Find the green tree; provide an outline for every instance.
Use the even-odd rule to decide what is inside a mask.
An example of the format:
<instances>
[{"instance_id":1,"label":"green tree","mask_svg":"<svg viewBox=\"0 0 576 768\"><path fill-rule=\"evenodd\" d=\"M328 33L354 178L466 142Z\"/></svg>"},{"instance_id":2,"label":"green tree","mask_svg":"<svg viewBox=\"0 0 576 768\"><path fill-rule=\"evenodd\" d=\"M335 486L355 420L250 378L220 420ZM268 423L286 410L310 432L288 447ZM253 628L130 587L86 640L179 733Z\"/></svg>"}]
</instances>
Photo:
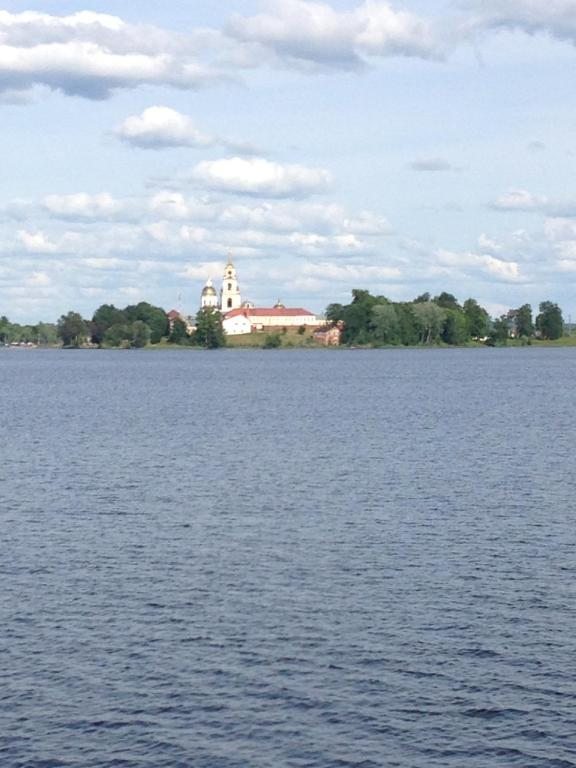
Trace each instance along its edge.
<instances>
[{"instance_id":1,"label":"green tree","mask_svg":"<svg viewBox=\"0 0 576 768\"><path fill-rule=\"evenodd\" d=\"M394 345L400 343L400 324L397 312L393 304L389 303L387 304L376 304L372 310L372 321L374 340L378 343Z\"/></svg>"},{"instance_id":2,"label":"green tree","mask_svg":"<svg viewBox=\"0 0 576 768\"><path fill-rule=\"evenodd\" d=\"M455 296L451 294L446 292L441 292L438 296L434 297L433 302L444 309L448 309L457 310L461 308Z\"/></svg>"},{"instance_id":3,"label":"green tree","mask_svg":"<svg viewBox=\"0 0 576 768\"><path fill-rule=\"evenodd\" d=\"M559 338L563 335L564 325L562 312L559 306L555 303L549 301L545 301L539 304L539 314L536 319L536 327L543 339L554 340Z\"/></svg>"},{"instance_id":4,"label":"green tree","mask_svg":"<svg viewBox=\"0 0 576 768\"><path fill-rule=\"evenodd\" d=\"M325 312L327 321L333 323L343 319L344 308L342 304L338 303L333 303L328 305Z\"/></svg>"},{"instance_id":5,"label":"green tree","mask_svg":"<svg viewBox=\"0 0 576 768\"><path fill-rule=\"evenodd\" d=\"M463 310L467 320L469 333L472 338L477 339L483 339L488 335L490 320L488 313L475 299L469 298L464 303Z\"/></svg>"},{"instance_id":6,"label":"green tree","mask_svg":"<svg viewBox=\"0 0 576 768\"><path fill-rule=\"evenodd\" d=\"M107 332L110 327L116 325L122 325L126 323L126 315L124 311L117 308L111 304L103 304L95 312L92 318L91 325L91 339L93 343L101 345Z\"/></svg>"},{"instance_id":7,"label":"green tree","mask_svg":"<svg viewBox=\"0 0 576 768\"><path fill-rule=\"evenodd\" d=\"M415 315L413 310L414 304L405 302L394 305L398 318L400 341L403 345L407 346L416 345L419 341L419 332Z\"/></svg>"},{"instance_id":8,"label":"green tree","mask_svg":"<svg viewBox=\"0 0 576 768\"><path fill-rule=\"evenodd\" d=\"M188 336L186 324L184 321L177 317L173 322L168 341L175 344L186 344L188 340Z\"/></svg>"},{"instance_id":9,"label":"green tree","mask_svg":"<svg viewBox=\"0 0 576 768\"><path fill-rule=\"evenodd\" d=\"M509 322L506 315L502 315L501 317L497 318L492 321L492 326L489 332L487 342L488 346L506 346L509 336Z\"/></svg>"},{"instance_id":10,"label":"green tree","mask_svg":"<svg viewBox=\"0 0 576 768\"><path fill-rule=\"evenodd\" d=\"M58 336L56 324L40 322L35 326L33 328L35 339L39 345L55 345L58 341Z\"/></svg>"},{"instance_id":11,"label":"green tree","mask_svg":"<svg viewBox=\"0 0 576 768\"><path fill-rule=\"evenodd\" d=\"M469 328L466 316L461 309L444 309L446 314L442 331L442 340L446 343L452 345L458 345L465 344L470 338Z\"/></svg>"},{"instance_id":12,"label":"green tree","mask_svg":"<svg viewBox=\"0 0 576 768\"><path fill-rule=\"evenodd\" d=\"M136 305L127 306L125 310L126 317L129 322L142 321L148 325L151 333L149 341L153 344L159 343L163 337L168 336L169 332L169 323L166 313L162 308L152 305L147 302L141 302Z\"/></svg>"},{"instance_id":13,"label":"green tree","mask_svg":"<svg viewBox=\"0 0 576 768\"><path fill-rule=\"evenodd\" d=\"M58 337L60 338L64 347L78 347L87 341L88 331L88 326L79 313L70 311L67 315L62 315L58 321L57 326Z\"/></svg>"},{"instance_id":14,"label":"green tree","mask_svg":"<svg viewBox=\"0 0 576 768\"><path fill-rule=\"evenodd\" d=\"M445 311L433 302L413 303L412 310L414 314L419 335L419 343L426 344L430 344L438 341L442 330L445 317Z\"/></svg>"},{"instance_id":15,"label":"green tree","mask_svg":"<svg viewBox=\"0 0 576 768\"><path fill-rule=\"evenodd\" d=\"M6 316L0 316L0 344L9 344L11 341L11 324L9 320Z\"/></svg>"},{"instance_id":16,"label":"green tree","mask_svg":"<svg viewBox=\"0 0 576 768\"><path fill-rule=\"evenodd\" d=\"M532 318L532 308L530 304L525 304L516 310L515 309L516 331L516 335L519 337L524 337L531 338L534 334L534 326Z\"/></svg>"},{"instance_id":17,"label":"green tree","mask_svg":"<svg viewBox=\"0 0 576 768\"><path fill-rule=\"evenodd\" d=\"M138 320L131 324L131 346L135 348L143 348L150 342L151 332L149 326L141 320Z\"/></svg>"},{"instance_id":18,"label":"green tree","mask_svg":"<svg viewBox=\"0 0 576 768\"><path fill-rule=\"evenodd\" d=\"M119 323L111 326L106 331L102 342L105 346L116 347L126 347L130 346L132 339L132 324Z\"/></svg>"},{"instance_id":19,"label":"green tree","mask_svg":"<svg viewBox=\"0 0 576 768\"><path fill-rule=\"evenodd\" d=\"M222 318L220 312L214 308L210 307L205 307L198 312L196 318L196 329L191 338L192 343L210 349L218 348L226 345L226 340L222 325Z\"/></svg>"}]
</instances>

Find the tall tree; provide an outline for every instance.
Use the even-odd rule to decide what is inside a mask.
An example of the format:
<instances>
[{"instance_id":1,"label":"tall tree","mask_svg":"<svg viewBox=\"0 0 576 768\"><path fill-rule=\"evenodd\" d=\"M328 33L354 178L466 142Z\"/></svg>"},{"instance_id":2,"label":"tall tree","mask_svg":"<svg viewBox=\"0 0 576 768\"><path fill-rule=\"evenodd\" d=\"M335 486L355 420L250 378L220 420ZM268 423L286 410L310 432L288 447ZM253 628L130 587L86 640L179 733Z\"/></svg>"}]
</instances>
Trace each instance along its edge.
<instances>
[{"instance_id":1,"label":"tall tree","mask_svg":"<svg viewBox=\"0 0 576 768\"><path fill-rule=\"evenodd\" d=\"M455 296L450 293L442 292L438 296L434 297L433 302L439 306L445 309L452 309L456 310L461 308Z\"/></svg>"},{"instance_id":2,"label":"tall tree","mask_svg":"<svg viewBox=\"0 0 576 768\"><path fill-rule=\"evenodd\" d=\"M217 348L226 345L226 340L222 325L222 317L219 311L211 307L204 307L197 313L196 320L196 329L191 338L192 343L210 349Z\"/></svg>"},{"instance_id":3,"label":"tall tree","mask_svg":"<svg viewBox=\"0 0 576 768\"><path fill-rule=\"evenodd\" d=\"M188 340L188 336L186 323L180 318L175 318L172 324L172 328L169 335L168 342L176 344L186 344Z\"/></svg>"},{"instance_id":4,"label":"tall tree","mask_svg":"<svg viewBox=\"0 0 576 768\"><path fill-rule=\"evenodd\" d=\"M102 344L107 331L114 325L123 325L126 321L126 315L124 311L117 308L111 304L103 304L95 312L92 318L91 327L91 338L93 343L98 344Z\"/></svg>"},{"instance_id":5,"label":"tall tree","mask_svg":"<svg viewBox=\"0 0 576 768\"><path fill-rule=\"evenodd\" d=\"M160 342L162 338L168 335L169 331L169 325L167 316L165 312L162 308L152 305L147 302L141 302L136 305L127 306L125 310L126 316L129 322L141 321L147 324L150 329L150 342L153 344Z\"/></svg>"},{"instance_id":6,"label":"tall tree","mask_svg":"<svg viewBox=\"0 0 576 768\"><path fill-rule=\"evenodd\" d=\"M469 298L464 303L463 310L467 319L470 336L475 339L483 339L488 335L490 320L488 312L473 298Z\"/></svg>"},{"instance_id":7,"label":"tall tree","mask_svg":"<svg viewBox=\"0 0 576 768\"><path fill-rule=\"evenodd\" d=\"M151 332L149 326L141 320L138 320L131 324L131 346L135 348L143 348L150 342Z\"/></svg>"},{"instance_id":8,"label":"tall tree","mask_svg":"<svg viewBox=\"0 0 576 768\"><path fill-rule=\"evenodd\" d=\"M382 303L374 306L372 312L372 319L373 333L375 341L384 344L398 344L400 341L400 325L397 313L393 304L386 304Z\"/></svg>"},{"instance_id":9,"label":"tall tree","mask_svg":"<svg viewBox=\"0 0 576 768\"><path fill-rule=\"evenodd\" d=\"M11 339L11 324L9 320L6 316L0 316L0 344L6 344L10 343Z\"/></svg>"},{"instance_id":10,"label":"tall tree","mask_svg":"<svg viewBox=\"0 0 576 768\"><path fill-rule=\"evenodd\" d=\"M343 319L343 315L344 309L343 305L339 303L332 303L327 306L325 314L328 321L333 323Z\"/></svg>"},{"instance_id":11,"label":"tall tree","mask_svg":"<svg viewBox=\"0 0 576 768\"><path fill-rule=\"evenodd\" d=\"M515 311L516 331L516 335L519 337L524 337L531 338L534 334L534 326L532 318L532 308L530 304L524 304Z\"/></svg>"},{"instance_id":12,"label":"tall tree","mask_svg":"<svg viewBox=\"0 0 576 768\"><path fill-rule=\"evenodd\" d=\"M58 336L61 340L64 347L78 347L86 342L88 334L88 326L82 318L80 314L72 311L65 315L61 316L57 324Z\"/></svg>"},{"instance_id":13,"label":"tall tree","mask_svg":"<svg viewBox=\"0 0 576 768\"><path fill-rule=\"evenodd\" d=\"M542 338L552 340L560 338L563 334L564 326L562 312L560 308L557 304L550 301L545 301L539 304L539 314L536 319L536 327L541 334Z\"/></svg>"},{"instance_id":14,"label":"tall tree","mask_svg":"<svg viewBox=\"0 0 576 768\"><path fill-rule=\"evenodd\" d=\"M414 303L412 309L416 320L416 324L419 332L419 342L423 344L430 344L438 341L442 329L445 316L445 311L433 302Z\"/></svg>"},{"instance_id":15,"label":"tall tree","mask_svg":"<svg viewBox=\"0 0 576 768\"><path fill-rule=\"evenodd\" d=\"M442 340L446 343L452 345L458 345L465 344L470 339L469 328L466 316L461 309L445 309L445 317L442 332Z\"/></svg>"}]
</instances>

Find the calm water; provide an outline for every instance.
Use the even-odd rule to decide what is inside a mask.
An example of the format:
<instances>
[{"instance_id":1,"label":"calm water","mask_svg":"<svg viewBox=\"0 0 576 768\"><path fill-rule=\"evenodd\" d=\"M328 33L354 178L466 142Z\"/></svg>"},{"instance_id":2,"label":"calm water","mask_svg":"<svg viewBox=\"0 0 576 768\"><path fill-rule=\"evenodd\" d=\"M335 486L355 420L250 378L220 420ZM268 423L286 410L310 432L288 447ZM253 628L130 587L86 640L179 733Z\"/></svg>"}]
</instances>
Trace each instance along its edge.
<instances>
[{"instance_id":1,"label":"calm water","mask_svg":"<svg viewBox=\"0 0 576 768\"><path fill-rule=\"evenodd\" d=\"M576 349L511 349L507 350L371 351L73 352L0 350L0 767L5 768L345 768L349 766L419 768L568 768L576 765L576 476L574 470Z\"/></svg>"}]
</instances>

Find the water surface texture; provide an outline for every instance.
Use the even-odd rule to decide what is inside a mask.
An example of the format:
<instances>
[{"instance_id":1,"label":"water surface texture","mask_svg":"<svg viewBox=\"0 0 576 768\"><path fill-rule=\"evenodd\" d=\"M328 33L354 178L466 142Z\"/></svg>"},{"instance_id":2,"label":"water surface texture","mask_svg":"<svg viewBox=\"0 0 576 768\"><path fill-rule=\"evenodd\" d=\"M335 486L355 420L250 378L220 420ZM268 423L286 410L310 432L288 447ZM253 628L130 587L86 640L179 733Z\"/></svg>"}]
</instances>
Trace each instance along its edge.
<instances>
[{"instance_id":1,"label":"water surface texture","mask_svg":"<svg viewBox=\"0 0 576 768\"><path fill-rule=\"evenodd\" d=\"M131 352L0 350L0 767L5 768L375 768L569 768L576 765L576 702L575 349Z\"/></svg>"}]
</instances>

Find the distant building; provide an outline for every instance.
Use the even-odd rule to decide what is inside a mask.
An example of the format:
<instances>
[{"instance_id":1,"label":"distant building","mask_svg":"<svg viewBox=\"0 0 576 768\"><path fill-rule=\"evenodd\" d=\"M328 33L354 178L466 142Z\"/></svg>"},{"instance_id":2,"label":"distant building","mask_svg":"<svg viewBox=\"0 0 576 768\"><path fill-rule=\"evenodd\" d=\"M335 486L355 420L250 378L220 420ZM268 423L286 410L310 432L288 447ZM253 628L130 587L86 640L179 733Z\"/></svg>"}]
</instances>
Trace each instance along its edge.
<instances>
[{"instance_id":1,"label":"distant building","mask_svg":"<svg viewBox=\"0 0 576 768\"><path fill-rule=\"evenodd\" d=\"M325 346L340 346L342 333L344 328L344 324L341 320L330 326L327 325L317 329L313 332L313 337L316 342Z\"/></svg>"},{"instance_id":2,"label":"distant building","mask_svg":"<svg viewBox=\"0 0 576 768\"><path fill-rule=\"evenodd\" d=\"M215 288L213 287L212 280L208 279L202 291L201 298L201 308L219 308L219 302L217 292Z\"/></svg>"},{"instance_id":3,"label":"distant building","mask_svg":"<svg viewBox=\"0 0 576 768\"><path fill-rule=\"evenodd\" d=\"M195 328L193 318L186 316L182 315L178 310L172 309L167 314L169 329L169 333L172 333L174 326L176 320L179 320L185 324L187 334L190 334Z\"/></svg>"},{"instance_id":4,"label":"distant building","mask_svg":"<svg viewBox=\"0 0 576 768\"><path fill-rule=\"evenodd\" d=\"M279 300L274 307L266 308L255 307L252 302L242 300L235 267L229 258L225 267L219 299L211 280L207 281L202 291L201 298L201 308L216 308L222 313L223 329L227 335L237 335L260 331L299 327L319 327L325 322L307 309L285 307Z\"/></svg>"},{"instance_id":5,"label":"distant building","mask_svg":"<svg viewBox=\"0 0 576 768\"><path fill-rule=\"evenodd\" d=\"M317 327L323 322L314 313L302 308L295 308L277 307L269 308L243 307L224 314L223 325L225 332L229 334L250 332L307 326Z\"/></svg>"},{"instance_id":6,"label":"distant building","mask_svg":"<svg viewBox=\"0 0 576 768\"><path fill-rule=\"evenodd\" d=\"M225 269L220 298L220 308L223 313L232 310L240 308L241 304L241 297L237 279L236 270L229 258Z\"/></svg>"}]
</instances>

